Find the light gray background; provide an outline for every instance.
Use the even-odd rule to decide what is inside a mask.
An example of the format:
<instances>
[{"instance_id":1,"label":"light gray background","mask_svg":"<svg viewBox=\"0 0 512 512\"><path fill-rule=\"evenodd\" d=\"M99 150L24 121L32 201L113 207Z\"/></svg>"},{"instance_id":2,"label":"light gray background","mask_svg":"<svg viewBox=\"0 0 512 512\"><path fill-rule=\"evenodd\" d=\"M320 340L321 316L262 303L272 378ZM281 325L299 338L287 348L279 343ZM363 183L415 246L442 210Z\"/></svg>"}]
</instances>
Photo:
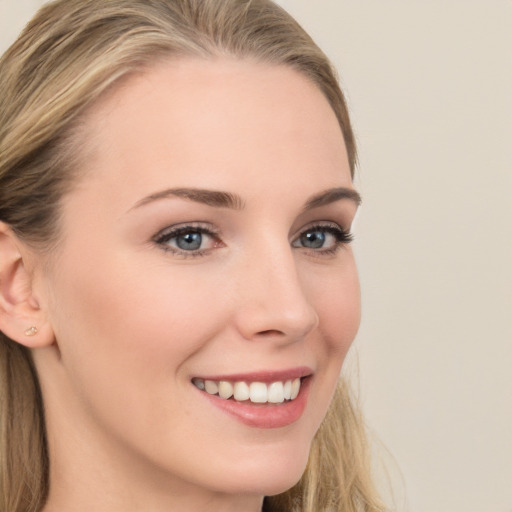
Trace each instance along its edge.
<instances>
[{"instance_id":1,"label":"light gray background","mask_svg":"<svg viewBox=\"0 0 512 512\"><path fill-rule=\"evenodd\" d=\"M305 26L337 65L348 97L359 144L361 165L357 184L365 200L356 227L356 246L363 291L363 321L358 340L362 398L369 424L395 458L404 478L408 504L400 503L400 509L421 512L512 512L512 503L512 2L508 0L279 0ZM41 2L36 0L0 0L0 50L4 50Z\"/></svg>"}]
</instances>

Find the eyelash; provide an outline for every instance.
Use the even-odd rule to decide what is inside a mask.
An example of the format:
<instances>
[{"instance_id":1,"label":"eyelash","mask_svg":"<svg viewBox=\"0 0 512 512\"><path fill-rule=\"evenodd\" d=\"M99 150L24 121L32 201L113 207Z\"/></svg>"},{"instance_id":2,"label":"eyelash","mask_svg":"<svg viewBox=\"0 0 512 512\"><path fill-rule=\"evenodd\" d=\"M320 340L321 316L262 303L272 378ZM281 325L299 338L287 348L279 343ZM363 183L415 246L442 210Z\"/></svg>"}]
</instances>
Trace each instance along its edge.
<instances>
[{"instance_id":1,"label":"eyelash","mask_svg":"<svg viewBox=\"0 0 512 512\"><path fill-rule=\"evenodd\" d=\"M186 258L203 256L209 253L212 248L189 251L167 245L171 240L175 239L181 235L194 234L206 235L212 239L217 246L220 246L221 242L218 232L204 225L193 223L182 226L167 228L157 234L154 238L155 243L159 245L164 251L169 252L181 257Z\"/></svg>"},{"instance_id":2,"label":"eyelash","mask_svg":"<svg viewBox=\"0 0 512 512\"><path fill-rule=\"evenodd\" d=\"M333 255L339 251L343 247L349 244L353 241L353 235L350 231L346 230L337 224L321 224L321 223L305 228L296 238L292 244L303 236L308 233L320 232L329 234L334 237L334 245L332 248L322 249L310 249L308 250L316 256L328 256ZM309 248L303 247L305 249Z\"/></svg>"},{"instance_id":3,"label":"eyelash","mask_svg":"<svg viewBox=\"0 0 512 512\"><path fill-rule=\"evenodd\" d=\"M164 251L172 253L183 258L191 258L207 255L213 248L221 246L220 233L204 225L193 223L177 227L167 228L157 234L153 239L155 243L161 247ZM322 223L307 227L301 231L297 237L292 241L292 246L305 249L317 256L327 256L335 254L341 248L349 244L353 241L353 235L349 231L344 229L337 224L320 224ZM193 234L206 235L212 239L214 246L206 249L186 250L171 246L167 243L181 235ZM313 233L318 232L334 236L334 246L330 248L309 248L302 246L295 246L294 244L309 233Z\"/></svg>"}]
</instances>

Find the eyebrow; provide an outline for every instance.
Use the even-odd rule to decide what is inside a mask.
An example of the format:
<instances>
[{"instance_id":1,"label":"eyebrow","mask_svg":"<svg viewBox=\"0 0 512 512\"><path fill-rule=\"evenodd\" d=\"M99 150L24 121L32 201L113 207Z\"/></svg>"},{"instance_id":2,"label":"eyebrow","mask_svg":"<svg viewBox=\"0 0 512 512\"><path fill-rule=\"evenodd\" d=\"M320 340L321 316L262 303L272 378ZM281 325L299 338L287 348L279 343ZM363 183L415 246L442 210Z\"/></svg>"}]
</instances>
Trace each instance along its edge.
<instances>
[{"instance_id":1,"label":"eyebrow","mask_svg":"<svg viewBox=\"0 0 512 512\"><path fill-rule=\"evenodd\" d=\"M135 209L152 202L162 199L176 197L204 204L208 206L238 210L242 210L245 204L242 198L237 194L221 191L193 188L171 188L151 194L138 201L130 210ZM303 209L303 212L316 208L327 205L340 200L349 200L354 202L358 207L361 203L361 196L356 190L345 187L339 187L328 189L312 196L306 203Z\"/></svg>"},{"instance_id":2,"label":"eyebrow","mask_svg":"<svg viewBox=\"0 0 512 512\"><path fill-rule=\"evenodd\" d=\"M323 206L327 205L340 200L349 200L354 202L358 207L361 203L362 199L359 193L353 189L345 187L338 187L336 188L328 189L315 195L308 200L303 210L306 211Z\"/></svg>"},{"instance_id":3,"label":"eyebrow","mask_svg":"<svg viewBox=\"0 0 512 512\"><path fill-rule=\"evenodd\" d=\"M244 208L244 202L238 195L227 192L193 188L173 188L157 192L150 195L137 202L132 209L139 207L160 199L175 197L184 199L204 204L210 206L220 208L226 208L240 210Z\"/></svg>"}]
</instances>

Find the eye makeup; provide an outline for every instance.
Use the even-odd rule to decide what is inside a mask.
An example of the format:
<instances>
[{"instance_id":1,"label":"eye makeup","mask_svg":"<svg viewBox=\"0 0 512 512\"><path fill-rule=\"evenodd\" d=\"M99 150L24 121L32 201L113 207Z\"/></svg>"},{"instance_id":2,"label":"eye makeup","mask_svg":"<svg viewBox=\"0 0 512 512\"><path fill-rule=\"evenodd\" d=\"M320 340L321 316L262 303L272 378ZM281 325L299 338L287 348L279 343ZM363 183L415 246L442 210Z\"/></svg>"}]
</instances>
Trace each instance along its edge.
<instances>
[{"instance_id":1,"label":"eye makeup","mask_svg":"<svg viewBox=\"0 0 512 512\"><path fill-rule=\"evenodd\" d=\"M310 251L319 256L327 256L335 254L339 249L353 241L353 235L348 231L337 224L331 223L326 224L322 223L317 223L302 230L297 238L292 242L292 246L298 248L303 248Z\"/></svg>"},{"instance_id":2,"label":"eye makeup","mask_svg":"<svg viewBox=\"0 0 512 512\"><path fill-rule=\"evenodd\" d=\"M184 258L203 256L218 248L225 246L220 236L220 231L205 223L194 222L167 227L153 237L153 241L163 250ZM340 248L352 242L353 238L351 233L335 223L326 223L318 222L301 230L297 237L291 243L292 248L303 249L312 253L317 256L327 256L335 254Z\"/></svg>"},{"instance_id":3,"label":"eye makeup","mask_svg":"<svg viewBox=\"0 0 512 512\"><path fill-rule=\"evenodd\" d=\"M224 246L220 239L219 232L209 225L202 223L193 222L191 223L168 227L158 233L152 240L163 250L182 257L193 257L204 256L216 248Z\"/></svg>"}]
</instances>

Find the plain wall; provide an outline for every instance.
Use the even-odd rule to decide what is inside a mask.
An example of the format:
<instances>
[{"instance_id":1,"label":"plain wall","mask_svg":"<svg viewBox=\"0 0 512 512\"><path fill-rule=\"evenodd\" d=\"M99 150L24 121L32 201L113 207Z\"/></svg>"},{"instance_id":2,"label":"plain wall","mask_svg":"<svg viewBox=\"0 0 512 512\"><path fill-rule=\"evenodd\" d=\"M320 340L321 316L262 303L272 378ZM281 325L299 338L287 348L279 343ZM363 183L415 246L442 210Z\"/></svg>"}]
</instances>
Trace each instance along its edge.
<instances>
[{"instance_id":1,"label":"plain wall","mask_svg":"<svg viewBox=\"0 0 512 512\"><path fill-rule=\"evenodd\" d=\"M358 185L364 200L356 228L356 249L362 282L363 320L356 347L359 357L363 405L370 425L395 458L404 478L408 502L399 508L419 512L512 512L512 48L512 2L507 0L348 0L283 0L279 1L305 26L338 67L348 99L359 144L360 162ZM4 50L41 2L34 0L0 0L0 51Z\"/></svg>"},{"instance_id":2,"label":"plain wall","mask_svg":"<svg viewBox=\"0 0 512 512\"><path fill-rule=\"evenodd\" d=\"M349 100L359 144L360 156L359 186L364 201L358 221L356 245L363 291L363 322L358 338L362 394L369 423L392 453L404 475L410 510L421 512L512 512L512 2L503 0L457 1L371 0L281 0L282 4L302 22L337 65Z\"/></svg>"}]
</instances>

